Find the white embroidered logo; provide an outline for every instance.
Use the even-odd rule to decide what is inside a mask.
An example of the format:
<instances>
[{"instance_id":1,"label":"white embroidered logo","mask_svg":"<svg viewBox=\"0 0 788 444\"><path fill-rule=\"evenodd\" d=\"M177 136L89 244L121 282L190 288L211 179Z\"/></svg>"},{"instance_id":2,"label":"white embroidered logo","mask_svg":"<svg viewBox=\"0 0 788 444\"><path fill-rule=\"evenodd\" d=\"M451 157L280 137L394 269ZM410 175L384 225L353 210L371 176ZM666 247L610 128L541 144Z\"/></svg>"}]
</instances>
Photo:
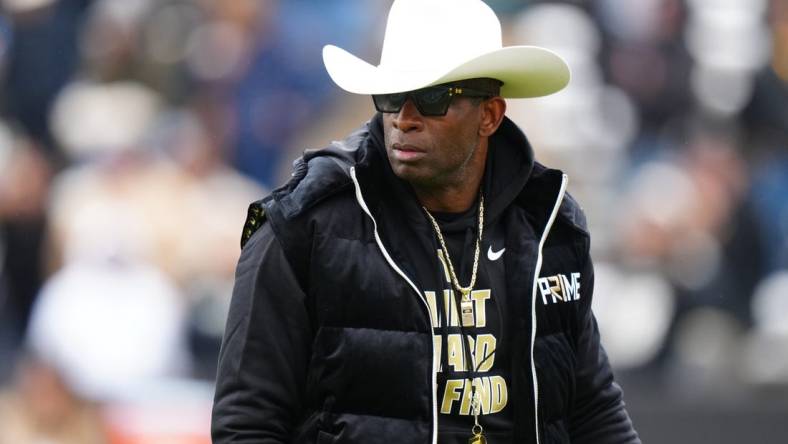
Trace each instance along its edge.
<instances>
[{"instance_id":1,"label":"white embroidered logo","mask_svg":"<svg viewBox=\"0 0 788 444\"><path fill-rule=\"evenodd\" d=\"M537 281L542 300L545 305L563 302L570 302L579 300L581 296L580 290L581 286L581 273L575 272L568 275L562 274L546 277L540 277Z\"/></svg>"},{"instance_id":2,"label":"white embroidered logo","mask_svg":"<svg viewBox=\"0 0 788 444\"><path fill-rule=\"evenodd\" d=\"M503 248L497 252L493 251L492 246L490 246L487 253L487 256L490 261L495 261L499 259L503 254L505 250L505 248Z\"/></svg>"}]
</instances>

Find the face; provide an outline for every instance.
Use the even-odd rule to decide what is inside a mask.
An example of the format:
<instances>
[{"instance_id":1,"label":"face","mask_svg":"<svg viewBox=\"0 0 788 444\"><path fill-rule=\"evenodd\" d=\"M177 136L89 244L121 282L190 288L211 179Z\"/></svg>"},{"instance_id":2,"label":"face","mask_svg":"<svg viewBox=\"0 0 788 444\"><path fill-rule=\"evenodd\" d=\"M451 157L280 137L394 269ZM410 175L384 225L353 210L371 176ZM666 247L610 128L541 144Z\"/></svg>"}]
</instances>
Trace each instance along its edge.
<instances>
[{"instance_id":1,"label":"face","mask_svg":"<svg viewBox=\"0 0 788 444\"><path fill-rule=\"evenodd\" d=\"M398 113L383 113L384 138L388 159L395 174L417 188L436 188L452 186L459 184L476 173L475 169L483 168L484 162L478 162L479 157L487 153L480 153L480 129L483 114L479 103L463 97L455 97L444 116L422 116L412 101L408 99Z\"/></svg>"}]
</instances>

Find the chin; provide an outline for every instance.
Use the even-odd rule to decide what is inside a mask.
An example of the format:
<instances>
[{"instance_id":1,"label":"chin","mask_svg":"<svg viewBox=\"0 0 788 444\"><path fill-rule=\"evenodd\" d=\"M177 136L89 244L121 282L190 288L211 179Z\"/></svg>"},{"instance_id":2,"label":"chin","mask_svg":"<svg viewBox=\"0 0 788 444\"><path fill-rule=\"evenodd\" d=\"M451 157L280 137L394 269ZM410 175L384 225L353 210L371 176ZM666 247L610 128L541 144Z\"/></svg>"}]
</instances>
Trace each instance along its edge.
<instances>
[{"instance_id":1,"label":"chin","mask_svg":"<svg viewBox=\"0 0 788 444\"><path fill-rule=\"evenodd\" d=\"M437 185L434 175L421 171L416 171L412 168L404 167L399 170L394 169L395 175L401 179L407 182L412 186L416 188L431 188Z\"/></svg>"},{"instance_id":2,"label":"chin","mask_svg":"<svg viewBox=\"0 0 788 444\"><path fill-rule=\"evenodd\" d=\"M408 165L392 165L392 169L397 177L403 180L410 182L414 180L418 180L421 175L416 171L414 171L414 168Z\"/></svg>"},{"instance_id":3,"label":"chin","mask_svg":"<svg viewBox=\"0 0 788 444\"><path fill-rule=\"evenodd\" d=\"M403 162L390 158L389 161L392 170L397 177L417 187L430 187L434 185L436 181L436 171L423 161L419 162Z\"/></svg>"}]
</instances>

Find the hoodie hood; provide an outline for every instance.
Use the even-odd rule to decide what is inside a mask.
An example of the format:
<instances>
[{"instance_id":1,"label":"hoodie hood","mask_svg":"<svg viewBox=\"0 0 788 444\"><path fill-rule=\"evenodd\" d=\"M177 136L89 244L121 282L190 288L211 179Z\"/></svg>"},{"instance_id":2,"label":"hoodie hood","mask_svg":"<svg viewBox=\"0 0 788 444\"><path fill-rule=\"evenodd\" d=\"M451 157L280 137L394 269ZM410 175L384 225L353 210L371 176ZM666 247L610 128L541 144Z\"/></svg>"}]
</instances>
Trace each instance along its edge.
<instances>
[{"instance_id":1,"label":"hoodie hood","mask_svg":"<svg viewBox=\"0 0 788 444\"><path fill-rule=\"evenodd\" d=\"M491 220L497 219L505 209L514 201L524 188L532 173L534 166L534 152L525 135L508 117L504 117L502 124L490 139L490 146L484 180L484 193L487 203L487 211Z\"/></svg>"}]
</instances>

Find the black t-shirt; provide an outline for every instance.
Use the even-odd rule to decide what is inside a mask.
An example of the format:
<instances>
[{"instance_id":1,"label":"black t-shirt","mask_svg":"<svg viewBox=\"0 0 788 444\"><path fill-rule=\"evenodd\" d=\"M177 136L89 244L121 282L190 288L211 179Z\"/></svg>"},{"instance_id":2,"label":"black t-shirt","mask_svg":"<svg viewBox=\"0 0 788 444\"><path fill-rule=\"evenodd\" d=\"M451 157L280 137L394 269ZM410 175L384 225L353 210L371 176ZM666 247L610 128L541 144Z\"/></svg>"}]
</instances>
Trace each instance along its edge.
<instances>
[{"instance_id":1,"label":"black t-shirt","mask_svg":"<svg viewBox=\"0 0 788 444\"><path fill-rule=\"evenodd\" d=\"M480 409L479 421L490 444L512 442L512 408L509 404L510 366L510 346L505 328L506 298L502 227L494 225L485 229L480 249L477 277L471 296L473 311L473 325L463 327L460 302L461 296L452 286L447 267L440 266L439 274L442 278L438 288L423 288L433 316L435 351L440 358L440 368L437 376L438 442L444 444L468 442L474 422L471 406L473 385L479 393ZM441 228L460 285L467 286L471 279L476 241L478 220L477 205L465 212L458 214L433 213ZM443 254L437 250L438 263L443 264Z\"/></svg>"}]
</instances>

